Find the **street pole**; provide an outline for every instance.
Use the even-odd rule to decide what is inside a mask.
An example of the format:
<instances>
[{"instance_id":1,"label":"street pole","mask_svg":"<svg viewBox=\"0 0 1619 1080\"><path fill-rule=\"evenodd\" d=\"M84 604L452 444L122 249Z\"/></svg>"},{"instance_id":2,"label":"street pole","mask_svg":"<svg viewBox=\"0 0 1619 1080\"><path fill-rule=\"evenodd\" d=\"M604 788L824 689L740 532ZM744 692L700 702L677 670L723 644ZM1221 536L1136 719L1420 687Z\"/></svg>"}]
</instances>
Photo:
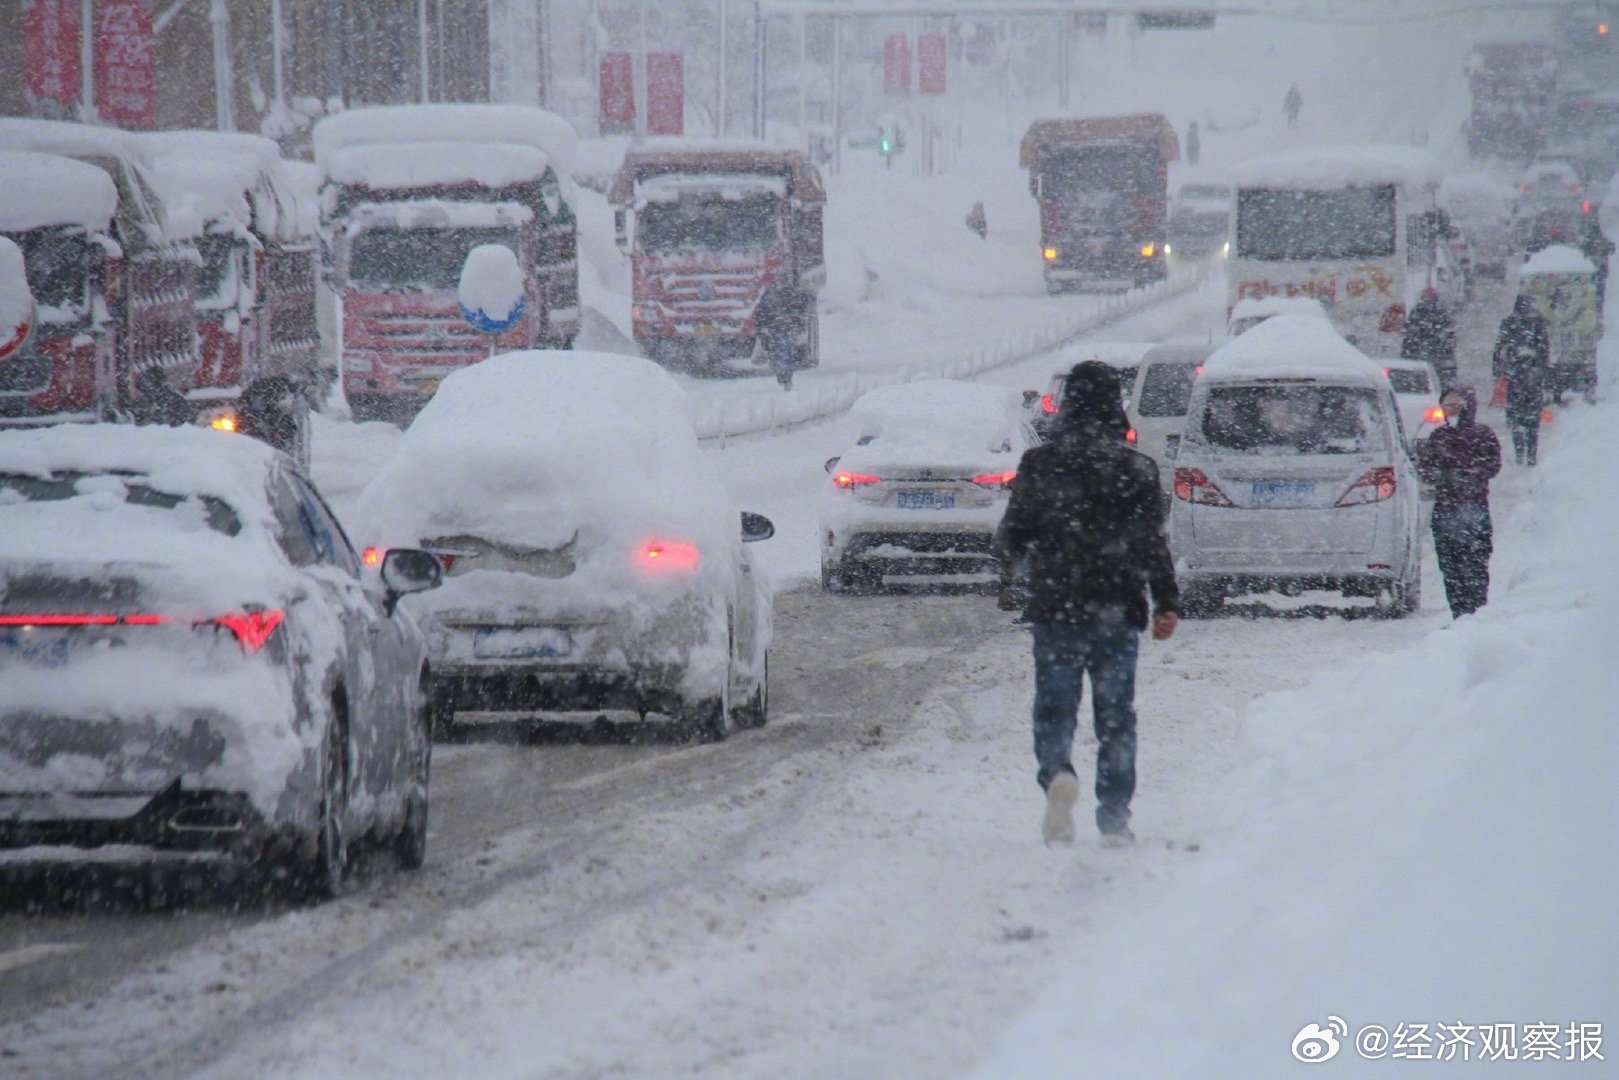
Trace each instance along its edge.
<instances>
[{"instance_id":1,"label":"street pole","mask_svg":"<svg viewBox=\"0 0 1619 1080\"><path fill-rule=\"evenodd\" d=\"M92 122L96 119L93 32L93 0L81 0L80 29L81 113L81 121Z\"/></svg>"},{"instance_id":2,"label":"street pole","mask_svg":"<svg viewBox=\"0 0 1619 1080\"><path fill-rule=\"evenodd\" d=\"M285 23L283 19L282 0L271 0L272 42L272 52L274 95L277 112L284 117L286 110L284 56Z\"/></svg>"},{"instance_id":3,"label":"street pole","mask_svg":"<svg viewBox=\"0 0 1619 1080\"><path fill-rule=\"evenodd\" d=\"M766 118L765 81L766 69L766 36L763 10L760 0L754 0L754 36L753 63L754 67L753 90L753 137L762 142L765 138Z\"/></svg>"},{"instance_id":4,"label":"street pole","mask_svg":"<svg viewBox=\"0 0 1619 1080\"><path fill-rule=\"evenodd\" d=\"M719 20L718 35L719 52L718 57L718 78L715 129L715 138L724 139L727 129L727 107L729 36L728 0L718 0L718 16Z\"/></svg>"},{"instance_id":5,"label":"street pole","mask_svg":"<svg viewBox=\"0 0 1619 1080\"><path fill-rule=\"evenodd\" d=\"M833 132L832 169L835 176L841 169L843 135L842 118L842 49L841 20L834 17L831 24L832 38L832 57L831 118Z\"/></svg>"},{"instance_id":6,"label":"street pole","mask_svg":"<svg viewBox=\"0 0 1619 1080\"><path fill-rule=\"evenodd\" d=\"M232 132L236 130L233 102L233 90L234 82L230 49L230 21L227 0L211 0L210 15L213 43L216 104L216 126L219 131Z\"/></svg>"},{"instance_id":7,"label":"street pole","mask_svg":"<svg viewBox=\"0 0 1619 1080\"><path fill-rule=\"evenodd\" d=\"M418 29L418 53L420 84L420 103L425 104L430 102L429 52L429 23L427 9L427 0L418 0L417 7Z\"/></svg>"},{"instance_id":8,"label":"street pole","mask_svg":"<svg viewBox=\"0 0 1619 1080\"><path fill-rule=\"evenodd\" d=\"M1066 16L1058 16L1057 32L1058 82L1058 107L1065 112L1070 106L1071 93L1070 92L1069 21Z\"/></svg>"},{"instance_id":9,"label":"street pole","mask_svg":"<svg viewBox=\"0 0 1619 1080\"><path fill-rule=\"evenodd\" d=\"M807 15L799 13L796 20L798 62L797 67L796 80L798 88L797 115L797 125L802 148L807 151L809 147L807 129Z\"/></svg>"}]
</instances>

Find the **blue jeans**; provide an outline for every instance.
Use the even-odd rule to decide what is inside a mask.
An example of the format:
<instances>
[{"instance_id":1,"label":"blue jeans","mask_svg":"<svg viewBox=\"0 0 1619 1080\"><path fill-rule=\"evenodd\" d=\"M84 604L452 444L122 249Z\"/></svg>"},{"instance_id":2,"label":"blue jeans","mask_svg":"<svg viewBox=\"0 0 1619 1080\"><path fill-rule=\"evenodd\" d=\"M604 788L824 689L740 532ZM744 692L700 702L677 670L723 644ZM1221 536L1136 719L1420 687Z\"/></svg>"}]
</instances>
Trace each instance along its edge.
<instances>
[{"instance_id":1,"label":"blue jeans","mask_svg":"<svg viewBox=\"0 0 1619 1080\"><path fill-rule=\"evenodd\" d=\"M1033 710L1033 731L1039 783L1045 788L1060 771L1074 772L1071 755L1084 674L1090 674L1095 733L1099 743L1096 774L1097 824L1104 832L1127 823L1135 782L1136 716L1133 703L1140 632L1121 615L1117 618L1103 617L1076 622L1034 622L1033 628L1036 689Z\"/></svg>"}]
</instances>

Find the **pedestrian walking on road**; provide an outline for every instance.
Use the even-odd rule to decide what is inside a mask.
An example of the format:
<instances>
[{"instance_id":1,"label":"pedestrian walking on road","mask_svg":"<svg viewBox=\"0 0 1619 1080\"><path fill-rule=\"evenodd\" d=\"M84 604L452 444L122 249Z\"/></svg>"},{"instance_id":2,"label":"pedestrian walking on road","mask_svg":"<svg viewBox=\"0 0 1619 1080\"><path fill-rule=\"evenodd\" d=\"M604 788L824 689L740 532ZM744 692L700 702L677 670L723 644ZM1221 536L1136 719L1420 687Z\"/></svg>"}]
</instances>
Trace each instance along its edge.
<instances>
[{"instance_id":1,"label":"pedestrian walking on road","mask_svg":"<svg viewBox=\"0 0 1619 1080\"><path fill-rule=\"evenodd\" d=\"M1297 85L1293 84L1286 93L1283 104L1284 113L1288 128L1296 127L1302 107L1302 94Z\"/></svg>"},{"instance_id":2,"label":"pedestrian walking on road","mask_svg":"<svg viewBox=\"0 0 1619 1080\"><path fill-rule=\"evenodd\" d=\"M1539 429L1545 404L1545 390L1550 358L1549 337L1545 321L1529 296L1519 295L1513 310L1500 324L1494 356L1495 375L1506 378L1506 416L1511 434L1517 465L1535 466L1537 458Z\"/></svg>"},{"instance_id":3,"label":"pedestrian walking on road","mask_svg":"<svg viewBox=\"0 0 1619 1080\"><path fill-rule=\"evenodd\" d=\"M1422 290L1419 301L1411 310L1401 344L1401 358L1425 361L1433 365L1440 378L1440 388L1448 387L1457 378L1455 318L1440 304L1437 290L1429 285Z\"/></svg>"},{"instance_id":4,"label":"pedestrian walking on road","mask_svg":"<svg viewBox=\"0 0 1619 1080\"><path fill-rule=\"evenodd\" d=\"M1097 749L1096 822L1106 845L1130 843L1130 804L1135 788L1136 716L1133 702L1139 635L1149 626L1147 594L1151 593L1153 639L1167 640L1178 623L1179 596L1164 528L1164 515L1156 463L1128 446L1119 375L1106 364L1089 360L1071 369L1048 443L1025 452L1011 487L1009 503L997 537L1006 564L1027 560L1029 580L1025 614L1032 625L1035 674L1033 729L1038 781L1048 796L1043 829L1046 844L1071 844L1075 835L1073 812L1080 785L1070 758L1085 674L1090 677Z\"/></svg>"},{"instance_id":5,"label":"pedestrian walking on road","mask_svg":"<svg viewBox=\"0 0 1619 1080\"><path fill-rule=\"evenodd\" d=\"M1440 403L1446 414L1446 425L1418 444L1417 465L1423 481L1434 488L1432 530L1436 552L1453 618L1474 612L1487 602L1489 583L1489 561L1494 545L1488 493L1489 482L1501 471L1501 448L1495 433L1477 421L1477 399L1471 388L1456 386L1445 390Z\"/></svg>"}]
</instances>

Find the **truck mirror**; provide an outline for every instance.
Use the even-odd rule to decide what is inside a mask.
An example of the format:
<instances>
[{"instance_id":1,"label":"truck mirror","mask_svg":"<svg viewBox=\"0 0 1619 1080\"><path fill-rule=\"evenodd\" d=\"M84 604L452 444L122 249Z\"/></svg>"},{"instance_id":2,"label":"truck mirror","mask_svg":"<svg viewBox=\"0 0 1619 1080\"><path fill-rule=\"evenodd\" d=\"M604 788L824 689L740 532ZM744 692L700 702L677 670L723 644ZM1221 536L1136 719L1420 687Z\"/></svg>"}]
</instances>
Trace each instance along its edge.
<instances>
[{"instance_id":1,"label":"truck mirror","mask_svg":"<svg viewBox=\"0 0 1619 1080\"><path fill-rule=\"evenodd\" d=\"M615 209L614 215L615 240L620 251L627 251L629 246L628 223L627 211L623 209Z\"/></svg>"}]
</instances>

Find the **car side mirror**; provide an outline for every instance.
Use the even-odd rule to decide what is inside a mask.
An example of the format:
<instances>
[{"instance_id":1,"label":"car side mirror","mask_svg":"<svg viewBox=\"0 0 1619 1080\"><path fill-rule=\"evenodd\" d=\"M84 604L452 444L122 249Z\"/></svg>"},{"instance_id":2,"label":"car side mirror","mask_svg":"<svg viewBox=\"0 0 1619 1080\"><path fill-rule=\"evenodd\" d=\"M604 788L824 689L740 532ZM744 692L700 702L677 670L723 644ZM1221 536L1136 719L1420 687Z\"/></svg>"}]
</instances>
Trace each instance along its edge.
<instances>
[{"instance_id":1,"label":"car side mirror","mask_svg":"<svg viewBox=\"0 0 1619 1080\"><path fill-rule=\"evenodd\" d=\"M767 540L774 536L775 530L773 523L769 518L756 513L744 511L741 515L742 540L746 543Z\"/></svg>"},{"instance_id":2,"label":"car side mirror","mask_svg":"<svg viewBox=\"0 0 1619 1080\"><path fill-rule=\"evenodd\" d=\"M418 549L397 548L388 550L380 568L381 579L387 591L385 606L390 616L399 598L404 595L427 591L440 585L443 577L443 566L437 557L427 551Z\"/></svg>"},{"instance_id":3,"label":"car side mirror","mask_svg":"<svg viewBox=\"0 0 1619 1080\"><path fill-rule=\"evenodd\" d=\"M1025 390L1022 394L1022 405L1024 409L1031 409L1038 405L1042 395L1039 390Z\"/></svg>"},{"instance_id":4,"label":"car side mirror","mask_svg":"<svg viewBox=\"0 0 1619 1080\"><path fill-rule=\"evenodd\" d=\"M825 463L825 471L829 473L833 472L837 467L841 460L841 456L835 456L828 459Z\"/></svg>"}]
</instances>

